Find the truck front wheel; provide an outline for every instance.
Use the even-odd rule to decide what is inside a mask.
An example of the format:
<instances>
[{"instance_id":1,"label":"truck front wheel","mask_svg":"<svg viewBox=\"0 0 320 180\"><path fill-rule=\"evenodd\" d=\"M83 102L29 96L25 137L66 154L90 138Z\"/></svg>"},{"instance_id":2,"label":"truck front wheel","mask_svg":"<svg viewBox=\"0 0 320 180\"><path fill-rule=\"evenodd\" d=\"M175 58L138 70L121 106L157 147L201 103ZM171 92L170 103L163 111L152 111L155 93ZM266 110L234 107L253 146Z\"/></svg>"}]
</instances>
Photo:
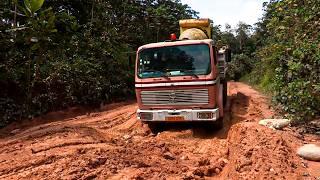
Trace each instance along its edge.
<instances>
[{"instance_id":1,"label":"truck front wheel","mask_svg":"<svg viewBox=\"0 0 320 180\"><path fill-rule=\"evenodd\" d=\"M206 122L203 124L205 129L208 131L217 130L219 130L223 128L223 117L219 118L218 120L211 122Z\"/></svg>"},{"instance_id":2,"label":"truck front wheel","mask_svg":"<svg viewBox=\"0 0 320 180\"><path fill-rule=\"evenodd\" d=\"M157 134L163 130L162 126L160 125L163 125L157 122L147 122L147 124L150 130L153 134Z\"/></svg>"},{"instance_id":3,"label":"truck front wheel","mask_svg":"<svg viewBox=\"0 0 320 180\"><path fill-rule=\"evenodd\" d=\"M214 122L214 124L215 128L220 130L221 129L223 128L223 117L220 117L219 119Z\"/></svg>"}]
</instances>

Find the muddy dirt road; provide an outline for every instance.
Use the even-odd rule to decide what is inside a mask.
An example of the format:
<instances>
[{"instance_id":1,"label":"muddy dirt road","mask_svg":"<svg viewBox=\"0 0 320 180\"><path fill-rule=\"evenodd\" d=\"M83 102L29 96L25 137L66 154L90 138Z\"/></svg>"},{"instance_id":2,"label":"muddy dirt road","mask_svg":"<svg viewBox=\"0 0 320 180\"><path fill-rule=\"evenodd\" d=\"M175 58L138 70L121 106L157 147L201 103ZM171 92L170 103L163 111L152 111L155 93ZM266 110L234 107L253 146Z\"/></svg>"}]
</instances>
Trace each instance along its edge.
<instances>
[{"instance_id":1,"label":"muddy dirt road","mask_svg":"<svg viewBox=\"0 0 320 180\"><path fill-rule=\"evenodd\" d=\"M258 125L258 121L264 118L275 117L266 98L245 84L232 82L229 86L228 115L224 120L225 126L222 130L207 131L200 127L193 127L189 124L185 125L170 125L163 131L157 134L152 134L147 126L136 120L135 112L137 107L135 103L119 104L114 104L103 111L70 118L64 116L59 113L50 113L46 119L25 122L21 125L11 125L0 131L0 179L197 179L201 178L210 179L317 179L318 174L315 168L310 168L313 164L299 158L296 154L297 147L306 141L305 136L299 134L288 128L281 131L275 131ZM317 137L311 137L312 141L320 141ZM67 112L69 117L73 112Z\"/></svg>"}]
</instances>

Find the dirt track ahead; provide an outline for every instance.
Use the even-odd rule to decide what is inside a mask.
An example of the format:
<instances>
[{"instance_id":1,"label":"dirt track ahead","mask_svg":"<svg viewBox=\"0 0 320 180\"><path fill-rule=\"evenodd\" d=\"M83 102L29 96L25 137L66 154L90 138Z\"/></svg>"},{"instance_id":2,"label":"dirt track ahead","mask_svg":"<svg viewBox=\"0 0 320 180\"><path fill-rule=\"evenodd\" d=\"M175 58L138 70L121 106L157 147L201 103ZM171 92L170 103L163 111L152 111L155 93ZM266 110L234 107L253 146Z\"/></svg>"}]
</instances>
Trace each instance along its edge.
<instances>
[{"instance_id":1,"label":"dirt track ahead","mask_svg":"<svg viewBox=\"0 0 320 180\"><path fill-rule=\"evenodd\" d=\"M315 179L318 175L306 168L310 162L303 161L295 154L297 146L303 144L303 137L289 129L282 131L275 131L258 125L258 121L264 118L269 118L274 116L266 98L245 84L231 82L229 86L228 115L224 118L225 126L223 130L209 132L200 127L193 127L189 124L185 125L170 125L162 132L158 134L152 134L147 126L136 120L136 104L115 104L98 113L92 113L81 116L51 120L42 119L42 124L37 123L29 125L25 124L34 122L26 122L22 126L12 125L0 131L0 179L192 179L196 178L219 179ZM52 113L46 117L51 118L59 115Z\"/></svg>"}]
</instances>

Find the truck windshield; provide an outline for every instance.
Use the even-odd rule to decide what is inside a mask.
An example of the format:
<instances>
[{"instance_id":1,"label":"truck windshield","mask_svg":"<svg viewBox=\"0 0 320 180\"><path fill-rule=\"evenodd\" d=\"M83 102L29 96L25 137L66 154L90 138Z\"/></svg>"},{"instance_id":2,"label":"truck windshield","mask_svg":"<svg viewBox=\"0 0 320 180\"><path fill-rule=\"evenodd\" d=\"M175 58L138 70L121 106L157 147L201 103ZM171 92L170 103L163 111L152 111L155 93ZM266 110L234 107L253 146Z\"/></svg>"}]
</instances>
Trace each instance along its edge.
<instances>
[{"instance_id":1,"label":"truck windshield","mask_svg":"<svg viewBox=\"0 0 320 180\"><path fill-rule=\"evenodd\" d=\"M211 72L210 63L210 55L209 46L205 44L200 44L196 45L187 45L175 46L156 48L152 48L143 50L139 53L138 66L138 76L141 78L155 78L160 77L183 76L191 76L206 75Z\"/></svg>"}]
</instances>

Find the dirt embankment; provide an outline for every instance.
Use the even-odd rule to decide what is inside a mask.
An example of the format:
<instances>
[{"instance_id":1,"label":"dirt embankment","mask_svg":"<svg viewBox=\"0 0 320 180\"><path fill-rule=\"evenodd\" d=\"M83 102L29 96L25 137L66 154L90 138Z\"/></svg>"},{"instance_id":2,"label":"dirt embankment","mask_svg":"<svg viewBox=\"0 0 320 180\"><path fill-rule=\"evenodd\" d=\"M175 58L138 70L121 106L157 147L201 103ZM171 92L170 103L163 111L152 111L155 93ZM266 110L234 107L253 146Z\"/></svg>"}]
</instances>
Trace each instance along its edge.
<instances>
[{"instance_id":1,"label":"dirt embankment","mask_svg":"<svg viewBox=\"0 0 320 180\"><path fill-rule=\"evenodd\" d=\"M258 125L258 121L264 118L274 117L274 113L270 107L266 98L245 84L231 82L229 86L228 114L224 120L225 126L222 130L209 132L200 127L194 127L190 124L182 124L169 125L164 131L157 134L152 134L147 126L136 120L135 112L137 107L135 103L123 104L116 104L102 112L92 113L75 117L56 118L49 117L55 121L43 119L41 124L37 122L27 125L28 120L22 126L12 125L0 131L0 179L196 179L200 178L211 179L315 179L320 175L317 171L318 165L302 160L296 156L296 148L304 142L306 138L288 128L283 131L275 131ZM320 140L318 137L310 137L312 141ZM60 112L56 117L62 117Z\"/></svg>"}]
</instances>

